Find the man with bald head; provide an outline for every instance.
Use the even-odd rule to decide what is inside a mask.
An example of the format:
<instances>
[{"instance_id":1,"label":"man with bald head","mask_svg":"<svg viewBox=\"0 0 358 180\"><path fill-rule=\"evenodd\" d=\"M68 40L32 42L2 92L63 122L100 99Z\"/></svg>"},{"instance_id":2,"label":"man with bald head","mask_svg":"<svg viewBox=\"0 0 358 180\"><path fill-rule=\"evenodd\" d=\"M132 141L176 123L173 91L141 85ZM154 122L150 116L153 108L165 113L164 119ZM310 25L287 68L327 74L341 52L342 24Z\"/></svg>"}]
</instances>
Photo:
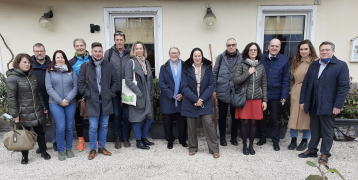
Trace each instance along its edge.
<instances>
[{"instance_id":1,"label":"man with bald head","mask_svg":"<svg viewBox=\"0 0 358 180\"><path fill-rule=\"evenodd\" d=\"M268 113L270 113L270 120L272 123L272 135L273 147L275 151L280 151L279 142L279 137L281 124L280 115L281 106L284 104L289 95L290 83L290 62L287 56L279 53L281 47L281 43L279 39L274 38L270 42L268 48L269 52L263 55L260 61L264 66L266 71L267 77L267 95L268 97L267 108L264 112L264 117L260 124L260 141L256 144L260 146L266 143L266 128L268 124Z\"/></svg>"}]
</instances>

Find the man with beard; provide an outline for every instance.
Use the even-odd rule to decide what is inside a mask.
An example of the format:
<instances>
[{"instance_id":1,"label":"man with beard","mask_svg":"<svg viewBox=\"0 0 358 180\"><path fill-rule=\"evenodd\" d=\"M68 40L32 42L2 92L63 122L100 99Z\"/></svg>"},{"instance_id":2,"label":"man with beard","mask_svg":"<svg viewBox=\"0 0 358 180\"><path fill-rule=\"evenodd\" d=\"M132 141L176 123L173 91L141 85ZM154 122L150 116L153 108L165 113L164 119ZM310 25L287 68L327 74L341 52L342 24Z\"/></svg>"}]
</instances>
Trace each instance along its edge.
<instances>
[{"instance_id":1,"label":"man with beard","mask_svg":"<svg viewBox=\"0 0 358 180\"><path fill-rule=\"evenodd\" d=\"M44 103L48 110L49 106L49 96L47 93L45 83L46 70L50 64L52 62L51 61L50 57L46 55L46 51L44 45L40 43L36 43L33 47L33 49L34 55L30 58L32 58L32 69L33 73L37 78L37 80L38 86L41 92ZM56 127L54 119L50 111L48 111L49 122L44 126L44 130L46 138L46 142L50 142L53 143L54 152L55 151L57 151L56 136ZM36 153L40 154L40 150L39 147L36 151Z\"/></svg>"}]
</instances>

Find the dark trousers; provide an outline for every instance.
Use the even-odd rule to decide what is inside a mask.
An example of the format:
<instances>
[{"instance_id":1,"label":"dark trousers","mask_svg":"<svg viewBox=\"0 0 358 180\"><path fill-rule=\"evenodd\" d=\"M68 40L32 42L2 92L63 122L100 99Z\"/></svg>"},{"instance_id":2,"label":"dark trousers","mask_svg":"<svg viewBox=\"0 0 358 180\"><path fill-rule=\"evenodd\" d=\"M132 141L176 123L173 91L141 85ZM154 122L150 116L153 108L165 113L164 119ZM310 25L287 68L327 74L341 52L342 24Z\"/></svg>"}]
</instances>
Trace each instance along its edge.
<instances>
[{"instance_id":1,"label":"dark trousers","mask_svg":"<svg viewBox=\"0 0 358 180\"><path fill-rule=\"evenodd\" d=\"M177 121L178 126L179 142L180 143L184 143L186 142L187 132L187 124L186 117L180 115L182 114L178 113L174 113L172 114L163 114L164 128L166 140L169 142L174 142L175 138L173 134L173 120L175 116Z\"/></svg>"},{"instance_id":2,"label":"dark trousers","mask_svg":"<svg viewBox=\"0 0 358 180\"><path fill-rule=\"evenodd\" d=\"M45 135L44 131L43 126L42 124L38 124L37 126L32 127L34 131L38 136L37 137L37 142L40 149L41 154L42 152L46 152L46 148ZM20 151L22 152L22 156L24 157L28 157L28 152L30 151ZM26 127L24 128L30 131L31 127Z\"/></svg>"},{"instance_id":3,"label":"dark trousers","mask_svg":"<svg viewBox=\"0 0 358 180\"><path fill-rule=\"evenodd\" d=\"M335 115L330 116L318 115L317 116L317 111L312 111L315 113L310 113L310 121L311 139L308 145L308 151L312 153L317 153L318 151L317 147L319 143L321 136L322 138L320 152L326 155L331 156L330 151L332 147L333 142L334 130L334 123Z\"/></svg>"},{"instance_id":4,"label":"dark trousers","mask_svg":"<svg viewBox=\"0 0 358 180\"><path fill-rule=\"evenodd\" d=\"M78 106L77 105L75 116L75 124L77 135L77 137L83 137L83 118L84 117L80 116L80 110ZM78 96L77 94L76 98L77 102L81 99L81 96Z\"/></svg>"},{"instance_id":5,"label":"dark trousers","mask_svg":"<svg viewBox=\"0 0 358 180\"><path fill-rule=\"evenodd\" d=\"M226 123L228 107L230 106L230 113L232 121L231 130L231 140L236 140L238 132L239 122L240 124L239 120L235 120L235 112L236 108L231 106L230 105L230 104L223 102L218 99L219 117L219 127L220 137L221 139L225 139L226 135Z\"/></svg>"},{"instance_id":6,"label":"dark trousers","mask_svg":"<svg viewBox=\"0 0 358 180\"><path fill-rule=\"evenodd\" d=\"M280 139L279 139L281 123L280 116L280 112L282 104L281 104L280 100L269 100L267 103L267 108L263 113L263 120L259 122L260 132L261 137L260 138L265 140L267 136L266 131L266 129L268 125L268 113L270 113L270 118L272 125L272 139L273 143L279 143Z\"/></svg>"}]
</instances>

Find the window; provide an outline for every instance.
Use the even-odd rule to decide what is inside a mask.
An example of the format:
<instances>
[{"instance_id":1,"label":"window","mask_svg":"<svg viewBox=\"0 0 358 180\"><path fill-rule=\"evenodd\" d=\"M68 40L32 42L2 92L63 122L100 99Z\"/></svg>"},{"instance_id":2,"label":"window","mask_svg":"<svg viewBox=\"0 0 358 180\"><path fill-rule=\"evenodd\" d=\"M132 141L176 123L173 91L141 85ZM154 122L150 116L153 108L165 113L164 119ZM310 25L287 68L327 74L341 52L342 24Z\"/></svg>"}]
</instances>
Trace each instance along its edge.
<instances>
[{"instance_id":1,"label":"window","mask_svg":"<svg viewBox=\"0 0 358 180\"><path fill-rule=\"evenodd\" d=\"M259 6L258 10L257 35L257 42L262 48L264 52L267 52L269 43L273 38L278 38L281 42L281 48L280 53L285 55L292 59L294 55L297 46L299 42L305 39L309 39L314 43L315 36L316 12L316 6Z\"/></svg>"},{"instance_id":2,"label":"window","mask_svg":"<svg viewBox=\"0 0 358 180\"><path fill-rule=\"evenodd\" d=\"M158 77L159 75L160 66L163 64L162 43L162 11L161 7L140 7L136 8L104 8L105 16L105 26L106 44L106 48L108 49L113 46L114 42L113 35L115 31L123 31L126 36L126 48L131 48L132 44L137 41L140 41L144 43L147 50L147 59L150 63L152 68L152 73L154 77Z\"/></svg>"}]
</instances>

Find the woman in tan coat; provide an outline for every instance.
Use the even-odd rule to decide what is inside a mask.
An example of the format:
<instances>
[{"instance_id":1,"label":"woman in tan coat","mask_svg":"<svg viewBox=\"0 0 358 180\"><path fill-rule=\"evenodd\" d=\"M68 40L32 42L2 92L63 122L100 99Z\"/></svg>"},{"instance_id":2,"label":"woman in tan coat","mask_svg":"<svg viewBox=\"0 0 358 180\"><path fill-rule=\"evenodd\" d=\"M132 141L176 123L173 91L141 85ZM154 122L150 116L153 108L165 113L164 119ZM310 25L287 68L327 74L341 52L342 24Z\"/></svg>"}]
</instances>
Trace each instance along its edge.
<instances>
[{"instance_id":1,"label":"woman in tan coat","mask_svg":"<svg viewBox=\"0 0 358 180\"><path fill-rule=\"evenodd\" d=\"M310 119L309 114L307 114L302 110L300 108L299 102L301 89L303 81L309 66L313 61L318 59L314 48L312 44L309 40L302 40L298 45L296 49L295 55L291 62L291 99L290 118L288 124L288 128L290 128L291 135L292 139L290 144L288 147L289 150L294 150L297 146L297 151L302 151L306 149L308 144L307 140L309 139L310 135ZM303 130L303 135L302 140L298 147L297 144L298 130Z\"/></svg>"}]
</instances>

